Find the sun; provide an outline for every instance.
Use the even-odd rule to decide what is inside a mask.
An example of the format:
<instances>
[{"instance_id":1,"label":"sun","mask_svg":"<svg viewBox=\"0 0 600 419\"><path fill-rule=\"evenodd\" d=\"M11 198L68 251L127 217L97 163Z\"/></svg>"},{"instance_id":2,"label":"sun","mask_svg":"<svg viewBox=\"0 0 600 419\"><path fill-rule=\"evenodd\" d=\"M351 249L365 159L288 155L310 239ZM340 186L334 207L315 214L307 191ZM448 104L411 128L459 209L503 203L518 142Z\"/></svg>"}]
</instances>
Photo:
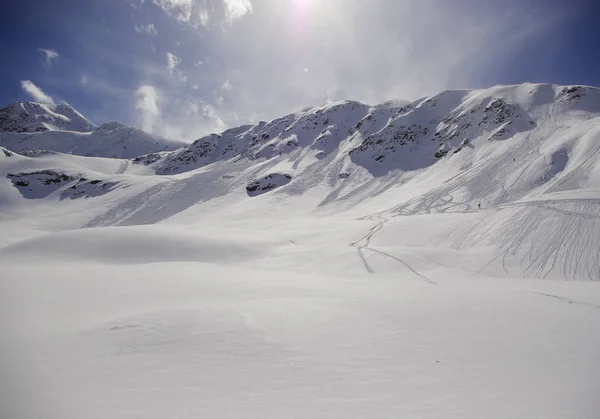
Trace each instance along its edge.
<instances>
[{"instance_id":1,"label":"sun","mask_svg":"<svg viewBox=\"0 0 600 419\"><path fill-rule=\"evenodd\" d=\"M316 0L291 0L292 4L297 8L301 10L304 10L309 8L312 4L316 2Z\"/></svg>"}]
</instances>

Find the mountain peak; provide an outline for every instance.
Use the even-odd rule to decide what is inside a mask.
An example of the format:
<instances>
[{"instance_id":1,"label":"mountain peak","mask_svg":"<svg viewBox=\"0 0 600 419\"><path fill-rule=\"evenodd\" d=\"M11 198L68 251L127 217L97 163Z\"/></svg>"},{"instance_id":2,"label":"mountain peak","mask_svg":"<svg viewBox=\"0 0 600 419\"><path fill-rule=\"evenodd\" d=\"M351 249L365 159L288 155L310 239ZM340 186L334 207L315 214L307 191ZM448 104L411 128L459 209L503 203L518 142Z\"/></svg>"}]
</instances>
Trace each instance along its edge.
<instances>
[{"instance_id":1,"label":"mountain peak","mask_svg":"<svg viewBox=\"0 0 600 419\"><path fill-rule=\"evenodd\" d=\"M37 132L63 130L68 131L86 132L93 131L96 127L80 113L68 104L64 103L52 106L35 102L15 102L0 109L0 131L9 132Z\"/></svg>"}]
</instances>

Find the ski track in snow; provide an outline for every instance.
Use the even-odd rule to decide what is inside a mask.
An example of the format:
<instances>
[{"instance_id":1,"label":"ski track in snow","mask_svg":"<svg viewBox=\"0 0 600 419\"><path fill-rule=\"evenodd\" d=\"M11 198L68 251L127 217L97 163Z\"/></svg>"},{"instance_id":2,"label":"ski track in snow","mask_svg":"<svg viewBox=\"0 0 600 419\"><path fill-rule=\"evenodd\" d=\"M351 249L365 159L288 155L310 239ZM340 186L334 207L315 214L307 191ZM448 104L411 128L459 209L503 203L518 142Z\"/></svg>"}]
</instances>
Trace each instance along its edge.
<instances>
[{"instance_id":1,"label":"ski track in snow","mask_svg":"<svg viewBox=\"0 0 600 419\"><path fill-rule=\"evenodd\" d=\"M129 165L129 161L127 160L125 160L120 163L120 166L116 172L116 174L124 174L126 171Z\"/></svg>"},{"instance_id":2,"label":"ski track in snow","mask_svg":"<svg viewBox=\"0 0 600 419\"><path fill-rule=\"evenodd\" d=\"M600 305L587 302L579 300L563 297L557 295L537 292L531 292L532 294L541 296L554 299L569 304L578 305L600 310Z\"/></svg>"},{"instance_id":3,"label":"ski track in snow","mask_svg":"<svg viewBox=\"0 0 600 419\"><path fill-rule=\"evenodd\" d=\"M371 240L377 233L383 229L385 225L389 220L382 215L384 214L378 214L378 224L371 228L367 234L357 241L350 244L352 247L356 247L359 255L368 273L373 274L377 272L374 269L368 262L363 252L367 250L381 255L394 260L400 263L415 275L422 279L427 283L431 285L438 285L438 283L421 274L405 261L398 257L374 248L370 244ZM364 241L364 244L358 244Z\"/></svg>"},{"instance_id":4,"label":"ski track in snow","mask_svg":"<svg viewBox=\"0 0 600 419\"><path fill-rule=\"evenodd\" d=\"M496 244L499 249L494 257L478 271L482 272L497 260L502 260L502 268L508 275L507 262L510 257L521 255L520 265L524 267L524 275L536 278L546 278L558 265L562 276L565 280L581 277L596 281L600 280L600 251L597 240L600 232L600 206L594 199L570 200L533 201L506 205L505 208L520 208L499 228L506 231L500 242ZM481 225L489 227L490 223L480 219ZM491 218L503 210L492 210ZM568 209L560 208L556 205L569 205ZM475 226L471 231L483 230Z\"/></svg>"}]
</instances>

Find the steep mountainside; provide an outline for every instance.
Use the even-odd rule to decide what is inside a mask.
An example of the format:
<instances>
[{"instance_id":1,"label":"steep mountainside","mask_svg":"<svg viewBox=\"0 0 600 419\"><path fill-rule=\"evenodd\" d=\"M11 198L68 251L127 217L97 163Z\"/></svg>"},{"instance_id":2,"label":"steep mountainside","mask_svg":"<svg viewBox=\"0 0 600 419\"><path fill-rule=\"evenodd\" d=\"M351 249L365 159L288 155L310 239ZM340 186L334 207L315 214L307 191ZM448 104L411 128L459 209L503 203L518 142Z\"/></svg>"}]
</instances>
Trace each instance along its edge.
<instances>
[{"instance_id":1,"label":"steep mountainside","mask_svg":"<svg viewBox=\"0 0 600 419\"><path fill-rule=\"evenodd\" d=\"M600 280L600 258L598 253L600 204L600 90L594 87L525 84L478 90L447 91L412 102L388 102L374 106L352 101L338 102L200 138L194 143L175 149L141 131L115 123L106 124L91 133L44 132L31 134L3 133L0 142L13 157L0 159L0 173L5 185L2 202L35 209L35 202L59 200L61 212L77 211L77 216L58 223L66 228L187 222L246 223L267 212L274 224L311 213L371 221L375 225L366 242L347 241L360 251L375 240L388 249L431 246L450 252L439 263L460 264L462 259L449 256L453 252L483 255L468 260L479 261L472 269L504 275ZM87 156L116 157L122 160L76 157L47 152L30 152L32 148ZM423 214L435 228L420 229Z\"/></svg>"},{"instance_id":2,"label":"steep mountainside","mask_svg":"<svg viewBox=\"0 0 600 419\"><path fill-rule=\"evenodd\" d=\"M357 102L340 102L288 115L269 122L243 126L226 131L219 135L212 134L168 155L142 157L138 160L152 165L159 174L181 173L227 159L255 161L270 160L276 157L314 151L313 155L320 160L332 155L335 160L346 159L379 177L396 170L411 171L428 167L467 148L474 149L474 142L487 149L510 138L519 140L573 116L575 121L594 115L600 110L600 92L597 88L579 86L569 87L527 84L519 86L498 87L480 91L448 91L407 104L389 102L373 107Z\"/></svg>"}]
</instances>

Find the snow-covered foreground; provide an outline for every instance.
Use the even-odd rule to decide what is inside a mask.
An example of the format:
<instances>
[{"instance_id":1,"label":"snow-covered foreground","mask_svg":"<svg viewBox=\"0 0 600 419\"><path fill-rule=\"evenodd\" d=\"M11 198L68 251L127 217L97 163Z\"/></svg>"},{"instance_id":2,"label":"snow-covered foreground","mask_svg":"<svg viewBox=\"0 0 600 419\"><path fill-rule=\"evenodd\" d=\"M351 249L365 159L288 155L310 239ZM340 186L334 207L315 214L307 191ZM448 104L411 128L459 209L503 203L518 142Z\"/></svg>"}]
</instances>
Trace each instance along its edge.
<instances>
[{"instance_id":1,"label":"snow-covered foreground","mask_svg":"<svg viewBox=\"0 0 600 419\"><path fill-rule=\"evenodd\" d=\"M185 231L176 225L89 229L32 238L0 250L1 286L2 417L87 418L175 418L194 417L227 418L337 417L343 418L432 417L457 418L597 418L600 404L596 396L600 387L600 289L597 283L495 279L426 262L428 257L443 261L445 255L395 251L398 261L382 254L375 244L362 249L344 244L339 233L312 243L307 238L285 243L289 233L267 232L261 242L242 234ZM345 234L359 237L359 229L348 220ZM299 273L300 266L328 273Z\"/></svg>"},{"instance_id":2,"label":"snow-covered foreground","mask_svg":"<svg viewBox=\"0 0 600 419\"><path fill-rule=\"evenodd\" d=\"M356 102L341 102L209 136L169 153L155 144L110 132L104 137L58 130L57 122L74 121L49 113L42 122L54 130L22 134L41 127L31 113L9 113L0 154L0 418L314 418L559 418L598 419L600 404L600 89L524 84L477 91L448 91L410 104L391 102L372 107ZM76 150L60 138L75 139L83 135L90 140ZM125 159L121 151L149 150L150 154Z\"/></svg>"}]
</instances>

